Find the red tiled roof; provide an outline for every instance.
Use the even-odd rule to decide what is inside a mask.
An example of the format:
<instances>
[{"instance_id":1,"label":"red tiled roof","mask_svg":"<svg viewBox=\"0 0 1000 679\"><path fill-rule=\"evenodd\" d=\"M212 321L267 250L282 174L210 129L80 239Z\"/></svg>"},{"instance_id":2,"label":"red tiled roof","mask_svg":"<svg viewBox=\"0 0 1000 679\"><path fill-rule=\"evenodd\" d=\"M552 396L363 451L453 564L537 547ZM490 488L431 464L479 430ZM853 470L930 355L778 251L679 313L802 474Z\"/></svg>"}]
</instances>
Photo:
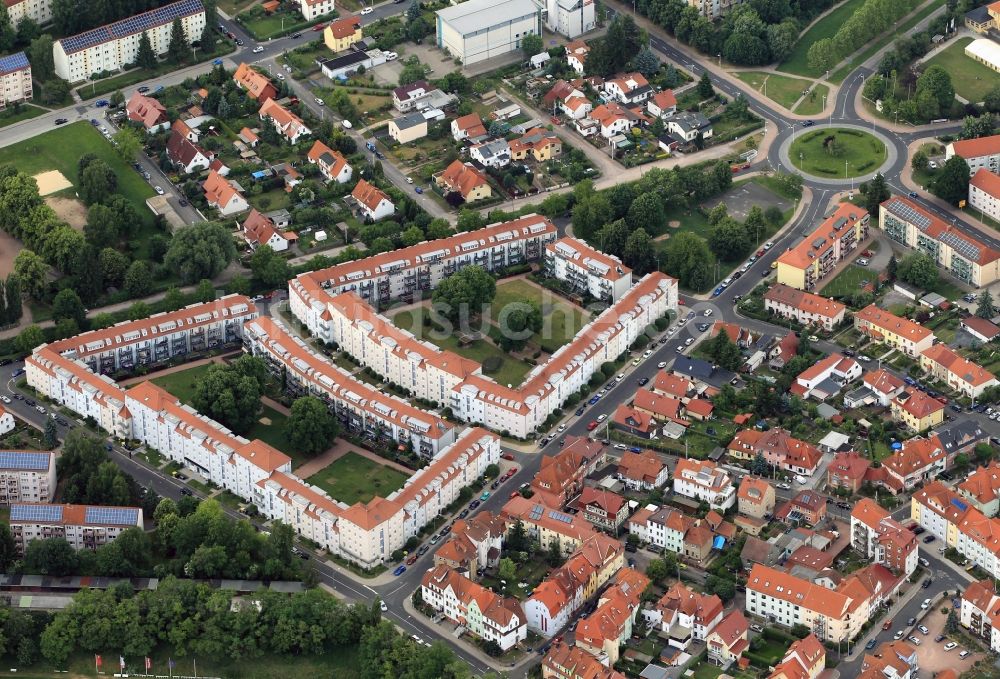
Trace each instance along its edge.
<instances>
[{"instance_id":1,"label":"red tiled roof","mask_svg":"<svg viewBox=\"0 0 1000 679\"><path fill-rule=\"evenodd\" d=\"M957 140L951 143L955 154L960 156L965 159L1000 154L1000 134L978 138L963 140Z\"/></svg>"}]
</instances>

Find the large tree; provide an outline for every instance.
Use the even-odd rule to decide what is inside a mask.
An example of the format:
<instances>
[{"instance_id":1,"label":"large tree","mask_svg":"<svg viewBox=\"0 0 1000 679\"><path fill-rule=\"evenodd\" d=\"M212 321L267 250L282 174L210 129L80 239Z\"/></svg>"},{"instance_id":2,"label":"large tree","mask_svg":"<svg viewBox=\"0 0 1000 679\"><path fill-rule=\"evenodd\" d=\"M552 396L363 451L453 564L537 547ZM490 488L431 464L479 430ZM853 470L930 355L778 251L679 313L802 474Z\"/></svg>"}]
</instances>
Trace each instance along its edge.
<instances>
[{"instance_id":1,"label":"large tree","mask_svg":"<svg viewBox=\"0 0 1000 679\"><path fill-rule=\"evenodd\" d=\"M917 80L915 93L918 100L923 92L929 93L937 104L939 112L946 114L955 100L955 92L949 72L940 65L930 65Z\"/></svg>"},{"instance_id":2,"label":"large tree","mask_svg":"<svg viewBox=\"0 0 1000 679\"><path fill-rule=\"evenodd\" d=\"M673 276L677 277L682 286L691 290L700 291L706 289L713 281L713 273L714 261L707 244L703 238L695 234L687 232L681 232L668 240L666 248L666 272Z\"/></svg>"},{"instance_id":3,"label":"large tree","mask_svg":"<svg viewBox=\"0 0 1000 679\"><path fill-rule=\"evenodd\" d=\"M197 382L192 402L198 411L221 422L237 433L244 433L249 430L257 419L257 414L260 409L260 399L267 372L266 367L256 357L244 356L227 366L213 365L201 380Z\"/></svg>"},{"instance_id":4,"label":"large tree","mask_svg":"<svg viewBox=\"0 0 1000 679\"><path fill-rule=\"evenodd\" d=\"M0 51L6 52L12 49L17 39L17 32L8 13L6 4L0 3Z\"/></svg>"},{"instance_id":5,"label":"large tree","mask_svg":"<svg viewBox=\"0 0 1000 679\"><path fill-rule=\"evenodd\" d=\"M142 68L151 69L155 68L157 64L156 54L154 52L147 32L143 31L140 35L138 47L136 55L136 65Z\"/></svg>"},{"instance_id":6,"label":"large tree","mask_svg":"<svg viewBox=\"0 0 1000 679\"><path fill-rule=\"evenodd\" d=\"M266 286L271 287L282 286L291 276L289 265L286 259L278 254L269 246L265 244L258 247L250 258L249 266L255 277Z\"/></svg>"},{"instance_id":7,"label":"large tree","mask_svg":"<svg viewBox=\"0 0 1000 679\"><path fill-rule=\"evenodd\" d=\"M945 162L931 184L930 190L940 198L954 205L967 198L970 174L969 167L965 159L956 154Z\"/></svg>"},{"instance_id":8,"label":"large tree","mask_svg":"<svg viewBox=\"0 0 1000 679\"><path fill-rule=\"evenodd\" d=\"M532 300L521 299L504 306L497 315L497 319L500 332L499 345L505 351L517 351L523 348L532 335L540 331L543 325L542 311L539 305Z\"/></svg>"},{"instance_id":9,"label":"large tree","mask_svg":"<svg viewBox=\"0 0 1000 679\"><path fill-rule=\"evenodd\" d=\"M710 232L708 244L714 254L721 259L727 261L735 261L741 258L748 250L751 245L745 225L730 217L726 217Z\"/></svg>"},{"instance_id":10,"label":"large tree","mask_svg":"<svg viewBox=\"0 0 1000 679\"><path fill-rule=\"evenodd\" d=\"M998 314L991 294L987 288L980 294L975 314L977 316L984 319L991 319Z\"/></svg>"},{"instance_id":11,"label":"large tree","mask_svg":"<svg viewBox=\"0 0 1000 679\"><path fill-rule=\"evenodd\" d=\"M44 293L47 286L50 268L40 256L31 250L25 248L16 255L14 262L14 271L19 281L21 290L28 295L36 300L40 300L44 297Z\"/></svg>"},{"instance_id":12,"label":"large tree","mask_svg":"<svg viewBox=\"0 0 1000 679\"><path fill-rule=\"evenodd\" d=\"M52 313L53 319L57 321L61 319L73 319L81 328L86 318L86 311L82 302L75 290L67 288L62 290L54 297L52 305Z\"/></svg>"},{"instance_id":13,"label":"large tree","mask_svg":"<svg viewBox=\"0 0 1000 679\"><path fill-rule=\"evenodd\" d=\"M103 160L97 159L87 165L81 173L78 188L81 199L88 205L104 201L110 198L117 188L117 178L113 170Z\"/></svg>"},{"instance_id":14,"label":"large tree","mask_svg":"<svg viewBox=\"0 0 1000 679\"><path fill-rule=\"evenodd\" d=\"M149 264L143 260L136 260L128 267L123 280L124 290L129 297L134 298L143 297L149 294L152 288L153 277L153 273Z\"/></svg>"},{"instance_id":15,"label":"large tree","mask_svg":"<svg viewBox=\"0 0 1000 679\"><path fill-rule=\"evenodd\" d=\"M164 262L169 269L178 273L184 283L190 284L205 278L211 279L218 275L236 256L236 248L228 226L211 222L202 222L181 229L172 237Z\"/></svg>"},{"instance_id":16,"label":"large tree","mask_svg":"<svg viewBox=\"0 0 1000 679\"><path fill-rule=\"evenodd\" d=\"M628 235L623 251L622 259L625 264L633 269L639 274L643 274L655 269L657 264L657 253L652 239L645 229L640 227Z\"/></svg>"},{"instance_id":17,"label":"large tree","mask_svg":"<svg viewBox=\"0 0 1000 679\"><path fill-rule=\"evenodd\" d=\"M492 275L479 265L472 265L464 268L455 274L444 279L433 292L432 298L435 306L445 316L454 320L461 318L478 317L484 307L492 301L496 293L496 282Z\"/></svg>"},{"instance_id":18,"label":"large tree","mask_svg":"<svg viewBox=\"0 0 1000 679\"><path fill-rule=\"evenodd\" d=\"M883 175L880 172L875 175L871 181L863 183L860 187L860 191L865 198L864 206L871 216L875 216L879 214L879 205L883 202L891 197L891 191Z\"/></svg>"},{"instance_id":19,"label":"large tree","mask_svg":"<svg viewBox=\"0 0 1000 679\"><path fill-rule=\"evenodd\" d=\"M188 50L188 44L187 39L184 33L183 26L179 18L175 18L171 26L170 43L168 47L167 60L174 64L178 64L186 57ZM205 27L205 32L211 32L211 24Z\"/></svg>"},{"instance_id":20,"label":"large tree","mask_svg":"<svg viewBox=\"0 0 1000 679\"><path fill-rule=\"evenodd\" d=\"M541 36L530 34L521 38L521 47L525 57L529 58L538 54L543 51L544 44Z\"/></svg>"},{"instance_id":21,"label":"large tree","mask_svg":"<svg viewBox=\"0 0 1000 679\"><path fill-rule=\"evenodd\" d=\"M938 280L938 271L934 259L925 253L919 252L914 252L904 257L899 264L897 274L899 279L925 290L932 288Z\"/></svg>"},{"instance_id":22,"label":"large tree","mask_svg":"<svg viewBox=\"0 0 1000 679\"><path fill-rule=\"evenodd\" d=\"M23 562L24 572L41 575L64 576L77 574L79 558L76 552L65 538L59 537L33 540L26 546Z\"/></svg>"},{"instance_id":23,"label":"large tree","mask_svg":"<svg viewBox=\"0 0 1000 679\"><path fill-rule=\"evenodd\" d=\"M331 414L324 403L316 397L306 396L295 400L292 405L290 415L285 424L284 431L285 437L295 450L306 455L313 455L328 449L332 444L339 431L337 421Z\"/></svg>"}]
</instances>

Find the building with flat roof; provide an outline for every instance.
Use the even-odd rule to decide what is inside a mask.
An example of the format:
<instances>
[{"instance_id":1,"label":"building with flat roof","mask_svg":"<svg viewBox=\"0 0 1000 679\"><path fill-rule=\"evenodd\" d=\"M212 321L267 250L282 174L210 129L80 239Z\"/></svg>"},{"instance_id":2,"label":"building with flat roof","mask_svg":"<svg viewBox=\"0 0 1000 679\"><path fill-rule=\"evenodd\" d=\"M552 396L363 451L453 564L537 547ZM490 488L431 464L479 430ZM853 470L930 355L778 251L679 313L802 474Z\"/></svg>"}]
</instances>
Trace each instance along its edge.
<instances>
[{"instance_id":1,"label":"building with flat roof","mask_svg":"<svg viewBox=\"0 0 1000 679\"><path fill-rule=\"evenodd\" d=\"M206 23L205 12L201 0L180 0L173 3L72 36L57 40L53 46L53 56L56 76L73 83L83 81L95 73L120 70L136 61L141 36L144 32L148 37L154 54L161 55L169 50L172 22L180 18L187 44L200 40Z\"/></svg>"},{"instance_id":2,"label":"building with flat roof","mask_svg":"<svg viewBox=\"0 0 1000 679\"><path fill-rule=\"evenodd\" d=\"M0 57L0 110L13 103L31 100L32 96L32 80L31 67L24 52L17 53Z\"/></svg>"},{"instance_id":3,"label":"building with flat roof","mask_svg":"<svg viewBox=\"0 0 1000 679\"><path fill-rule=\"evenodd\" d=\"M10 528L18 553L23 554L28 544L36 539L65 538L75 550L88 549L93 550L116 539L124 530L134 527L143 528L143 513L140 507L113 507L58 504L33 504L15 503L10 506Z\"/></svg>"},{"instance_id":4,"label":"building with flat roof","mask_svg":"<svg viewBox=\"0 0 1000 679\"><path fill-rule=\"evenodd\" d=\"M521 50L521 39L526 35L542 35L542 8L532 0L470 0L437 11L436 44L466 66L485 60Z\"/></svg>"},{"instance_id":5,"label":"building with flat roof","mask_svg":"<svg viewBox=\"0 0 1000 679\"><path fill-rule=\"evenodd\" d=\"M831 273L842 260L851 256L858 246L868 238L869 214L864 208L846 202L840 204L815 230L798 244L780 255L777 261L777 282L801 290L813 290Z\"/></svg>"},{"instance_id":6,"label":"building with flat roof","mask_svg":"<svg viewBox=\"0 0 1000 679\"><path fill-rule=\"evenodd\" d=\"M546 26L551 32L559 34L571 39L593 30L597 27L595 10L596 4L593 0L546 0Z\"/></svg>"}]
</instances>

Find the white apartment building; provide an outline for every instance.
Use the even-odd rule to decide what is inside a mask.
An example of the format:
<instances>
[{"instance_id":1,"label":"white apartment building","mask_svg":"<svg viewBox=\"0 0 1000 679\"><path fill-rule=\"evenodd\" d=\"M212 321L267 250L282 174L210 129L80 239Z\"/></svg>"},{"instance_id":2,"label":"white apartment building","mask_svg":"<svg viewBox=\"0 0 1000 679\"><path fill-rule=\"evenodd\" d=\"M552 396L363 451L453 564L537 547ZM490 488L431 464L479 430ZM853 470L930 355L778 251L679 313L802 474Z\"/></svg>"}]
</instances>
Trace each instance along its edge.
<instances>
[{"instance_id":1,"label":"white apartment building","mask_svg":"<svg viewBox=\"0 0 1000 679\"><path fill-rule=\"evenodd\" d=\"M23 554L28 544L37 539L65 538L75 550L88 549L93 550L116 539L124 530L134 527L143 529L143 510L138 507L115 507L55 504L23 504L17 503L10 506L10 527L18 553Z\"/></svg>"},{"instance_id":2,"label":"white apartment building","mask_svg":"<svg viewBox=\"0 0 1000 679\"><path fill-rule=\"evenodd\" d=\"M42 25L49 23L52 19L51 4L51 0L4 0L12 26L16 28L22 19L27 18L34 20L37 24Z\"/></svg>"},{"instance_id":3,"label":"white apartment building","mask_svg":"<svg viewBox=\"0 0 1000 679\"><path fill-rule=\"evenodd\" d=\"M713 20L720 17L729 11L733 7L742 3L744 0L687 0L688 5L695 8L700 14Z\"/></svg>"},{"instance_id":4,"label":"white apartment building","mask_svg":"<svg viewBox=\"0 0 1000 679\"><path fill-rule=\"evenodd\" d=\"M955 547L957 540L957 526L965 513L971 505L969 501L941 482L934 479L914 493L911 498L911 519L918 525L950 547Z\"/></svg>"},{"instance_id":5,"label":"white apartment building","mask_svg":"<svg viewBox=\"0 0 1000 679\"><path fill-rule=\"evenodd\" d=\"M408 445L425 457L430 457L455 441L456 429L433 414L414 407L404 400L380 392L366 383L355 379L345 370L310 350L302 340L290 334L283 325L267 316L249 321L244 328L244 345L247 352L262 358L272 372L292 396L312 395L324 401L347 431L379 440L393 440L403 445Z\"/></svg>"},{"instance_id":6,"label":"white apartment building","mask_svg":"<svg viewBox=\"0 0 1000 679\"><path fill-rule=\"evenodd\" d=\"M884 565L895 573L908 577L915 571L918 561L918 551L916 537L914 533L892 518L889 512L869 498L862 498L855 506L851 514L851 546L861 554L874 563Z\"/></svg>"},{"instance_id":7,"label":"white apartment building","mask_svg":"<svg viewBox=\"0 0 1000 679\"><path fill-rule=\"evenodd\" d=\"M550 31L572 39L596 28L596 3L592 0L546 0L546 26Z\"/></svg>"},{"instance_id":8,"label":"white apartment building","mask_svg":"<svg viewBox=\"0 0 1000 679\"><path fill-rule=\"evenodd\" d=\"M612 302L618 301L632 286L632 271L617 258L594 249L582 241L571 237L564 237L545 246L545 270L546 274L559 280L571 283L577 291L584 293L598 300Z\"/></svg>"},{"instance_id":9,"label":"white apartment building","mask_svg":"<svg viewBox=\"0 0 1000 679\"><path fill-rule=\"evenodd\" d=\"M679 459L674 470L673 483L673 492L708 503L711 508L722 512L735 505L737 490L726 471L711 462L692 459Z\"/></svg>"},{"instance_id":10,"label":"white apartment building","mask_svg":"<svg viewBox=\"0 0 1000 679\"><path fill-rule=\"evenodd\" d=\"M299 9L305 20L310 21L333 12L335 8L335 0L298 0Z\"/></svg>"},{"instance_id":11,"label":"white apartment building","mask_svg":"<svg viewBox=\"0 0 1000 679\"><path fill-rule=\"evenodd\" d=\"M1000 134L990 136L951 142L946 147L946 161L955 155L962 157L970 167L970 177L976 174L978 170L984 168L995 174L1000 173Z\"/></svg>"},{"instance_id":12,"label":"white apartment building","mask_svg":"<svg viewBox=\"0 0 1000 679\"><path fill-rule=\"evenodd\" d=\"M0 451L0 506L10 506L17 503L45 503L53 501L56 486L55 452L46 452L11 450Z\"/></svg>"},{"instance_id":13,"label":"white apartment building","mask_svg":"<svg viewBox=\"0 0 1000 679\"><path fill-rule=\"evenodd\" d=\"M556 239L557 230L554 224L543 216L533 214L508 222L496 223L475 231L462 233L442 239L426 242L300 275L289 281L289 303L291 312L314 334L325 341L332 341L326 305L333 295L353 291L374 307L380 308L392 301L417 299L422 292L432 290L441 280L468 265L479 265L491 271L541 258L544 245Z\"/></svg>"},{"instance_id":14,"label":"white apartment building","mask_svg":"<svg viewBox=\"0 0 1000 679\"><path fill-rule=\"evenodd\" d=\"M527 637L527 627L524 613L519 602L514 598L500 596L445 565L438 565L427 571L421 582L421 595L424 602L447 617L452 622L463 625L469 632L483 640L495 642L502 650L507 651Z\"/></svg>"},{"instance_id":15,"label":"white apartment building","mask_svg":"<svg viewBox=\"0 0 1000 679\"><path fill-rule=\"evenodd\" d=\"M987 572L994 578L1000 578L1000 519L986 517L981 511L974 507L970 507L961 518L956 527L956 542L955 547L958 552Z\"/></svg>"},{"instance_id":16,"label":"white apartment building","mask_svg":"<svg viewBox=\"0 0 1000 679\"><path fill-rule=\"evenodd\" d=\"M154 54L161 55L166 53L170 44L172 22L179 17L188 44L200 40L207 21L201 0L181 0L125 19L56 41L53 47L53 55L56 75L72 83L83 81L95 73L120 70L136 61L141 35L144 31L148 35Z\"/></svg>"},{"instance_id":17,"label":"white apartment building","mask_svg":"<svg viewBox=\"0 0 1000 679\"><path fill-rule=\"evenodd\" d=\"M974 581L963 591L961 603L960 623L979 637L984 639L993 652L1000 652L1000 596L997 596L996 587L993 580Z\"/></svg>"},{"instance_id":18,"label":"white apartment building","mask_svg":"<svg viewBox=\"0 0 1000 679\"><path fill-rule=\"evenodd\" d=\"M969 185L968 203L970 207L981 212L1000 222L1000 175L985 168L980 168L974 173Z\"/></svg>"},{"instance_id":19,"label":"white apartment building","mask_svg":"<svg viewBox=\"0 0 1000 679\"><path fill-rule=\"evenodd\" d=\"M542 35L542 8L532 0L470 0L437 11L436 36L437 46L456 58L465 66L520 50L522 38L529 35Z\"/></svg>"},{"instance_id":20,"label":"white apartment building","mask_svg":"<svg viewBox=\"0 0 1000 679\"><path fill-rule=\"evenodd\" d=\"M31 67L24 52L20 52L0 57L0 109L18 102L29 101L33 96Z\"/></svg>"},{"instance_id":21,"label":"white apartment building","mask_svg":"<svg viewBox=\"0 0 1000 679\"><path fill-rule=\"evenodd\" d=\"M639 517L634 516L629 521L629 531L639 536L641 540L655 547L659 550L667 550L679 554L683 552L684 538L693 521L677 509L663 507L651 512L642 510L636 513Z\"/></svg>"}]
</instances>

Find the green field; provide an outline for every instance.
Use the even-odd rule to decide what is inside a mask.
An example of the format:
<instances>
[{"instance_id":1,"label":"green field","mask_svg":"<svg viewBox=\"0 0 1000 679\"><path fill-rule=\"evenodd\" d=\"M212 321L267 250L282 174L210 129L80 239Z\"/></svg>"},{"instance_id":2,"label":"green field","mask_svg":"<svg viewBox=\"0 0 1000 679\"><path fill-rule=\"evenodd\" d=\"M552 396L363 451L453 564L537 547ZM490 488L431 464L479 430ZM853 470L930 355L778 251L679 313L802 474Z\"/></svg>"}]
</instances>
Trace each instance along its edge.
<instances>
[{"instance_id":1,"label":"green field","mask_svg":"<svg viewBox=\"0 0 1000 679\"><path fill-rule=\"evenodd\" d=\"M4 127L9 125L36 117L46 113L44 109L27 104L22 104L17 111L13 106L0 112L0 127Z\"/></svg>"},{"instance_id":2,"label":"green field","mask_svg":"<svg viewBox=\"0 0 1000 679\"><path fill-rule=\"evenodd\" d=\"M244 435L246 439L259 439L288 455L292 458L293 470L306 460L295 452L284 436L284 432L287 416L264 404L258 420ZM267 424L262 423L261 420L267 420Z\"/></svg>"},{"instance_id":3,"label":"green field","mask_svg":"<svg viewBox=\"0 0 1000 679\"><path fill-rule=\"evenodd\" d=\"M786 109L791 109L801 96L803 91L807 90L812 83L807 80L771 73L756 71L743 71L735 74L740 80L749 85L755 90L765 95L770 99ZM820 92L818 97L826 92Z\"/></svg>"},{"instance_id":4,"label":"green field","mask_svg":"<svg viewBox=\"0 0 1000 679\"><path fill-rule=\"evenodd\" d=\"M936 65L940 66L949 72L957 95L973 103L977 103L983 101L986 95L1000 80L1000 74L965 55L964 50L967 45L972 42L972 38L967 37L959 39L927 61L925 67Z\"/></svg>"},{"instance_id":5,"label":"green field","mask_svg":"<svg viewBox=\"0 0 1000 679\"><path fill-rule=\"evenodd\" d=\"M107 163L118 179L118 192L130 201L143 221L132 237L137 256L141 258L148 258L148 241L156 232L153 223L153 215L145 203L146 199L155 195L153 188L123 160L117 155L109 142L90 123L81 121L66 125L37 136L0 149L0 164L9 163L25 174L33 175L50 170L59 170L72 184L78 181L77 160L85 154L92 153Z\"/></svg>"},{"instance_id":6,"label":"green field","mask_svg":"<svg viewBox=\"0 0 1000 679\"><path fill-rule=\"evenodd\" d=\"M824 102L829 93L829 88L826 84L817 83L809 95L804 98L792 112L803 115L817 115L823 112L824 108Z\"/></svg>"},{"instance_id":7,"label":"green field","mask_svg":"<svg viewBox=\"0 0 1000 679\"><path fill-rule=\"evenodd\" d=\"M821 290L822 296L839 297L861 292L861 281L874 281L877 277L877 272L852 264L839 273L836 277L829 281Z\"/></svg>"},{"instance_id":8,"label":"green field","mask_svg":"<svg viewBox=\"0 0 1000 679\"><path fill-rule=\"evenodd\" d=\"M815 24L801 36L786 60L779 66L778 70L803 76L820 77L825 74L821 71L816 71L808 66L807 55L809 48L817 41L824 38L832 38L849 17L863 4L864 0L847 0Z\"/></svg>"},{"instance_id":9,"label":"green field","mask_svg":"<svg viewBox=\"0 0 1000 679\"><path fill-rule=\"evenodd\" d=\"M789 152L790 159L795 166L806 173L821 177L843 179L871 174L886 160L887 152L884 143L867 132L837 128L828 128L800 134L791 145ZM832 135L836 137L837 148L831 154L824 145L826 139Z\"/></svg>"},{"instance_id":10,"label":"green field","mask_svg":"<svg viewBox=\"0 0 1000 679\"><path fill-rule=\"evenodd\" d=\"M491 318L496 324L503 309L509 304L527 299L538 304L542 310L543 320L543 327L541 332L535 334L532 339L546 352L553 353L559 348L573 339L586 322L584 313L578 308L568 303L554 294L524 280L512 280L497 284L496 293L491 309Z\"/></svg>"},{"instance_id":11,"label":"green field","mask_svg":"<svg viewBox=\"0 0 1000 679\"><path fill-rule=\"evenodd\" d=\"M205 375L213 364L208 363L151 379L150 381L166 390L184 404L191 405L197 384Z\"/></svg>"},{"instance_id":12,"label":"green field","mask_svg":"<svg viewBox=\"0 0 1000 679\"><path fill-rule=\"evenodd\" d=\"M307 480L325 491L336 500L352 505L358 502L365 503L377 496L386 497L403 486L409 476L398 470L385 466L353 452L349 452L321 471L311 476Z\"/></svg>"}]
</instances>

